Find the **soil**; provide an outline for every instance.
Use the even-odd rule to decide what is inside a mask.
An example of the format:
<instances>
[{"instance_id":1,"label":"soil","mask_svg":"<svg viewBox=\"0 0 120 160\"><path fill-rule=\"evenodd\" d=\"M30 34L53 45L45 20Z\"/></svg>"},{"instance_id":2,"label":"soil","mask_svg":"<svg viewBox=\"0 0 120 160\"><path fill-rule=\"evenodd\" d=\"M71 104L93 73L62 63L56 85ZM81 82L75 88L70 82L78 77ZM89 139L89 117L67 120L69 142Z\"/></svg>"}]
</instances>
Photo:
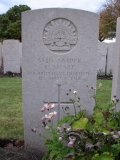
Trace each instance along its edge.
<instances>
[{"instance_id":1,"label":"soil","mask_svg":"<svg viewBox=\"0 0 120 160\"><path fill-rule=\"evenodd\" d=\"M5 139L0 139L0 160L41 160L42 158L42 154L36 152L32 150L25 149L24 146L24 142L23 140Z\"/></svg>"},{"instance_id":2,"label":"soil","mask_svg":"<svg viewBox=\"0 0 120 160\"><path fill-rule=\"evenodd\" d=\"M3 67L0 67L0 78L7 77L22 77L22 71L19 73L14 73L10 71L9 71L5 74L4 75Z\"/></svg>"}]
</instances>

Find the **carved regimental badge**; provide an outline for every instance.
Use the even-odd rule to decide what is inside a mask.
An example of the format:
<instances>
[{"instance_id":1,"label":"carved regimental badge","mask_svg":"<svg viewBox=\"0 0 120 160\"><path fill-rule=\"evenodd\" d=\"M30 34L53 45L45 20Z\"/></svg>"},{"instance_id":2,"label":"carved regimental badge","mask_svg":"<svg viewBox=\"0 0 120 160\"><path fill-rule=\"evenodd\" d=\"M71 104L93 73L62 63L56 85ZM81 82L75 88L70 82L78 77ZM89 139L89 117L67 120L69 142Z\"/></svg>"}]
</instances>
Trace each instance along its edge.
<instances>
[{"instance_id":1,"label":"carved regimental badge","mask_svg":"<svg viewBox=\"0 0 120 160\"><path fill-rule=\"evenodd\" d=\"M54 52L62 53L70 51L77 43L77 30L74 24L70 21L66 19L60 18L59 19L55 19L49 22L45 27L43 33L43 39L44 43L47 47L50 50Z\"/></svg>"}]
</instances>

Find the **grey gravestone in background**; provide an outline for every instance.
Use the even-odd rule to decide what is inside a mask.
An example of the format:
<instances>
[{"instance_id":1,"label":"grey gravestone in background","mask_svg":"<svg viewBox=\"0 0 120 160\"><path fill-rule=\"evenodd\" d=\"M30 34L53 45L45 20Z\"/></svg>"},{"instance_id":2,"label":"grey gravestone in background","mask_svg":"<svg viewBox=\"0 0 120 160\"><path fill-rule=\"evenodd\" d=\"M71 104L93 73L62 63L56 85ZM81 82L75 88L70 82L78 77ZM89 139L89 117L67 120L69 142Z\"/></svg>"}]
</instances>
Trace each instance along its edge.
<instances>
[{"instance_id":1,"label":"grey gravestone in background","mask_svg":"<svg viewBox=\"0 0 120 160\"><path fill-rule=\"evenodd\" d=\"M117 19L117 23L116 32L116 36L115 51L114 61L113 74L112 89L111 100L115 94L116 96L118 97L116 98L120 100L120 17L118 18ZM117 104L117 110L120 110L120 107L119 106L120 102Z\"/></svg>"},{"instance_id":2,"label":"grey gravestone in background","mask_svg":"<svg viewBox=\"0 0 120 160\"><path fill-rule=\"evenodd\" d=\"M20 65L19 50L19 41L17 40L4 40L3 43L3 52L4 56L3 54L4 60L4 73L7 73L5 72L10 71L14 73L20 73Z\"/></svg>"},{"instance_id":3,"label":"grey gravestone in background","mask_svg":"<svg viewBox=\"0 0 120 160\"><path fill-rule=\"evenodd\" d=\"M0 42L0 66L2 66L2 44Z\"/></svg>"},{"instance_id":4,"label":"grey gravestone in background","mask_svg":"<svg viewBox=\"0 0 120 160\"><path fill-rule=\"evenodd\" d=\"M104 75L105 73L106 62L107 48L107 43L102 42L98 42L98 49L97 62L97 69L98 75Z\"/></svg>"},{"instance_id":5,"label":"grey gravestone in background","mask_svg":"<svg viewBox=\"0 0 120 160\"><path fill-rule=\"evenodd\" d=\"M20 51L19 54L20 52L20 67L22 67L22 43L20 43L20 49L19 47Z\"/></svg>"},{"instance_id":6,"label":"grey gravestone in background","mask_svg":"<svg viewBox=\"0 0 120 160\"><path fill-rule=\"evenodd\" d=\"M87 109L89 114L91 113L94 105L94 100L90 98L86 84L90 86L96 86L97 66L98 23L99 20L98 15L90 12L72 9L41 9L39 10L27 11L22 14L22 34L23 68L22 67L23 75L23 92L24 114L24 128L25 146L29 148L35 148L39 150L44 151L45 148L43 139L31 132L31 128L35 127L40 129L44 134L41 124L41 118L44 114L39 111L43 107L44 103L50 102L54 102L56 106L56 110L58 111L57 119L61 118L63 115L63 110L65 106L74 107L68 103L68 98L66 94L70 88L72 91L77 90L79 95L81 99L81 104L83 109Z\"/></svg>"},{"instance_id":7,"label":"grey gravestone in background","mask_svg":"<svg viewBox=\"0 0 120 160\"><path fill-rule=\"evenodd\" d=\"M107 61L107 74L113 73L113 66L114 62L115 48L115 42L111 43L108 43L108 48Z\"/></svg>"}]
</instances>

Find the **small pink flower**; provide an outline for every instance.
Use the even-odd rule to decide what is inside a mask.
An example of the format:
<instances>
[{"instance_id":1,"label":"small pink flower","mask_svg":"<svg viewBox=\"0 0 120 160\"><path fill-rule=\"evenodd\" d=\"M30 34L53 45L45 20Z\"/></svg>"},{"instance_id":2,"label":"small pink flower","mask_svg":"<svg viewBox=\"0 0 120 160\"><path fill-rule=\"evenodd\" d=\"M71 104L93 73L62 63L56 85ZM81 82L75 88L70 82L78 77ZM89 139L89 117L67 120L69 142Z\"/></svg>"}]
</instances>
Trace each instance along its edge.
<instances>
[{"instance_id":1,"label":"small pink flower","mask_svg":"<svg viewBox=\"0 0 120 160\"><path fill-rule=\"evenodd\" d=\"M62 128L61 127L57 127L57 132L61 132L62 130Z\"/></svg>"},{"instance_id":2,"label":"small pink flower","mask_svg":"<svg viewBox=\"0 0 120 160\"><path fill-rule=\"evenodd\" d=\"M44 106L42 109L41 107L41 112L44 112L45 110Z\"/></svg>"},{"instance_id":3,"label":"small pink flower","mask_svg":"<svg viewBox=\"0 0 120 160\"><path fill-rule=\"evenodd\" d=\"M46 121L46 119L51 119L52 117L51 116L46 114L44 117Z\"/></svg>"},{"instance_id":4,"label":"small pink flower","mask_svg":"<svg viewBox=\"0 0 120 160\"><path fill-rule=\"evenodd\" d=\"M36 128L32 128L31 130L36 133L37 129Z\"/></svg>"},{"instance_id":5,"label":"small pink flower","mask_svg":"<svg viewBox=\"0 0 120 160\"><path fill-rule=\"evenodd\" d=\"M120 135L120 131L118 131L118 135Z\"/></svg>"},{"instance_id":6,"label":"small pink flower","mask_svg":"<svg viewBox=\"0 0 120 160\"><path fill-rule=\"evenodd\" d=\"M53 109L55 106L55 104L51 104L50 108Z\"/></svg>"},{"instance_id":7,"label":"small pink flower","mask_svg":"<svg viewBox=\"0 0 120 160\"><path fill-rule=\"evenodd\" d=\"M115 139L118 139L120 137L117 135L113 135L114 140Z\"/></svg>"},{"instance_id":8,"label":"small pink flower","mask_svg":"<svg viewBox=\"0 0 120 160\"><path fill-rule=\"evenodd\" d=\"M56 111L49 113L49 115L51 118L55 116L57 113Z\"/></svg>"},{"instance_id":9,"label":"small pink flower","mask_svg":"<svg viewBox=\"0 0 120 160\"><path fill-rule=\"evenodd\" d=\"M46 120L46 117L42 117L41 120L44 121Z\"/></svg>"},{"instance_id":10,"label":"small pink flower","mask_svg":"<svg viewBox=\"0 0 120 160\"><path fill-rule=\"evenodd\" d=\"M68 147L73 147L74 143L76 139L77 138L73 138L69 137L70 140L68 144Z\"/></svg>"},{"instance_id":11,"label":"small pink flower","mask_svg":"<svg viewBox=\"0 0 120 160\"><path fill-rule=\"evenodd\" d=\"M48 104L44 104L44 108L47 109L49 109L49 105Z\"/></svg>"}]
</instances>

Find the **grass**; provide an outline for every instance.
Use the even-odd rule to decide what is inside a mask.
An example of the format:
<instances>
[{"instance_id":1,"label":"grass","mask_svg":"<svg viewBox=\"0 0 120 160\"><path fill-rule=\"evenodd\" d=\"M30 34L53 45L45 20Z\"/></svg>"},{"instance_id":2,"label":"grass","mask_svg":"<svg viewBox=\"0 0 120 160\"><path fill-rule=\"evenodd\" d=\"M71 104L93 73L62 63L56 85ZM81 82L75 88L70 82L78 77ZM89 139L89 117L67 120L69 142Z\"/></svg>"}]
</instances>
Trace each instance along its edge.
<instances>
[{"instance_id":1,"label":"grass","mask_svg":"<svg viewBox=\"0 0 120 160\"><path fill-rule=\"evenodd\" d=\"M16 137L20 139L23 139L23 117L22 98L22 79L20 78L0 78L0 137L3 138L12 138ZM99 105L103 107L108 103L110 102L111 91L112 81L110 80L98 80L97 82L98 84L102 82L103 86L100 91L99 91L97 100Z\"/></svg>"},{"instance_id":2,"label":"grass","mask_svg":"<svg viewBox=\"0 0 120 160\"><path fill-rule=\"evenodd\" d=\"M0 137L8 138L15 137L20 138L18 139L23 139L23 117L22 100L22 82L21 78L0 78Z\"/></svg>"},{"instance_id":3,"label":"grass","mask_svg":"<svg viewBox=\"0 0 120 160\"><path fill-rule=\"evenodd\" d=\"M98 106L103 107L108 104L110 103L111 96L112 82L111 80L97 80L97 85L100 83L102 83L103 87L97 92L97 100Z\"/></svg>"}]
</instances>

